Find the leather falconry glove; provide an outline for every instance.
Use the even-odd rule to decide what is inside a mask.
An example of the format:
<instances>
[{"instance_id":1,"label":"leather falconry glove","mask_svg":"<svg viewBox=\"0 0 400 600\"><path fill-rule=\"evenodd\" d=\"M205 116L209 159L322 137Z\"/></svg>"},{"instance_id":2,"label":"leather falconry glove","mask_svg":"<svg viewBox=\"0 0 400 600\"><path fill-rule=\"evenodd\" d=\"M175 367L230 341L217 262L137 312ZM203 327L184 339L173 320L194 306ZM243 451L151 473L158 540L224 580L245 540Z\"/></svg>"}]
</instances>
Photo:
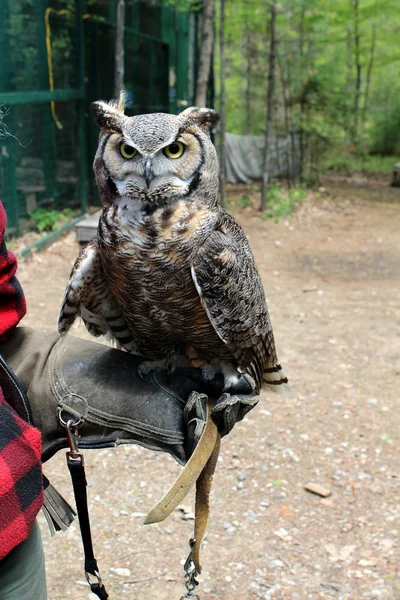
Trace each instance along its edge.
<instances>
[{"instance_id":1,"label":"leather falconry glove","mask_svg":"<svg viewBox=\"0 0 400 600\"><path fill-rule=\"evenodd\" d=\"M57 333L46 335L28 328L19 327L8 341L0 343L0 352L20 381L30 400L34 424L42 433L43 461L47 460L59 450L68 446L64 427L58 422L58 408L74 418L82 418L79 445L82 449L113 447L122 444L136 443L152 450L168 452L181 464L185 464L191 455L205 426L208 394L216 398L212 414L221 435L225 435L258 403L258 397L251 395L251 390L241 390L239 395L221 394L215 381L212 389L207 389L200 370L194 368L178 369L172 374L163 371L149 374L142 381L137 374L137 366L143 359L103 345L71 336L60 337Z\"/></svg>"}]
</instances>

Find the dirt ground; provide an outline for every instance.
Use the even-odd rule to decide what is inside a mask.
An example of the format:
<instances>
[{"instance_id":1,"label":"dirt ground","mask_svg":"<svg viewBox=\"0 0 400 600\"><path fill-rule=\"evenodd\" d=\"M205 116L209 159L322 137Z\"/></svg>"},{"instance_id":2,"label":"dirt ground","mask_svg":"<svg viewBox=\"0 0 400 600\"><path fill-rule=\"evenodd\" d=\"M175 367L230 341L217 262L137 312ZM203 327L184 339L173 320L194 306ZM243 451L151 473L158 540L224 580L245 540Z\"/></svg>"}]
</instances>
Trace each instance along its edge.
<instances>
[{"instance_id":1,"label":"dirt ground","mask_svg":"<svg viewBox=\"0 0 400 600\"><path fill-rule=\"evenodd\" d=\"M281 361L292 383L292 392L288 396L263 395L258 407L223 441L212 497L212 514L203 554L203 572L198 593L203 600L228 600L400 599L400 454L399 445L400 401L400 189L390 189L385 181L326 178L326 191L305 201L295 213L277 223L261 219L252 206L232 210L249 237L263 279ZM112 600L178 600L184 594L182 564L187 554L187 542L192 533L193 497L185 499L185 511L177 510L164 523L144 528L141 517L172 483L180 468L170 457L133 447L86 453L91 515L96 557ZM54 331L63 292L77 249L73 233L45 252L20 265L19 276L28 300L29 312L24 323L44 331ZM42 519L47 564L49 600L86 600L93 598L84 580L81 544L77 525L51 539ZM46 474L71 502L73 497L63 451L44 466ZM330 488L332 495L324 500L303 489L310 481ZM231 198L240 199L247 189L231 191ZM86 336L81 326L75 333Z\"/></svg>"}]
</instances>

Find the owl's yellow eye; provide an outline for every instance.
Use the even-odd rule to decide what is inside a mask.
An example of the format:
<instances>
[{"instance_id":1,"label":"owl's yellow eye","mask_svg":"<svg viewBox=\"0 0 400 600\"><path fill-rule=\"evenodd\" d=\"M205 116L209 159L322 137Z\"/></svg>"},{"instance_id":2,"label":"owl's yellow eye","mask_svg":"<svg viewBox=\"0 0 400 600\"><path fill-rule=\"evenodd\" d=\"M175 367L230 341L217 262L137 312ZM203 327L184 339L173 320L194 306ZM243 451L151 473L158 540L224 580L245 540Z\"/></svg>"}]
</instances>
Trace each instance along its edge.
<instances>
[{"instance_id":1,"label":"owl's yellow eye","mask_svg":"<svg viewBox=\"0 0 400 600\"><path fill-rule=\"evenodd\" d=\"M185 148L185 146L180 142L178 141L171 144L163 149L164 154L169 158L174 159L181 157L184 152Z\"/></svg>"},{"instance_id":2,"label":"owl's yellow eye","mask_svg":"<svg viewBox=\"0 0 400 600\"><path fill-rule=\"evenodd\" d=\"M131 146L128 145L124 143L123 142L120 146L120 152L123 158L128 159L128 160L133 158L137 154L137 150Z\"/></svg>"}]
</instances>

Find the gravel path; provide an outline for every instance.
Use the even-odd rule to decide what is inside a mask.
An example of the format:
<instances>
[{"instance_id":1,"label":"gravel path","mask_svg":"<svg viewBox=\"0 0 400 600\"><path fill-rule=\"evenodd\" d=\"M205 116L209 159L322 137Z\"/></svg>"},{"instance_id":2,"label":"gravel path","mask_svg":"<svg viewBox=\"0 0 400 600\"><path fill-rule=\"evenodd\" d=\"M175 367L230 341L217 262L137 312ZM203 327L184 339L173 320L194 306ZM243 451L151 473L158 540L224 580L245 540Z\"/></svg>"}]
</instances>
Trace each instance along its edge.
<instances>
[{"instance_id":1,"label":"gravel path","mask_svg":"<svg viewBox=\"0 0 400 600\"><path fill-rule=\"evenodd\" d=\"M331 180L326 185L333 198L311 197L295 214L276 223L262 220L252 206L233 210L250 239L265 286L281 360L293 385L291 394L281 397L264 394L258 407L224 440L212 496L212 514L203 554L203 571L199 593L202 599L228 600L278 599L397 600L400 596L400 473L399 462L400 371L399 302L400 270L399 204L388 202L395 199L394 192L377 181L369 186ZM142 527L142 516L163 493L181 469L170 457L133 447L85 453L95 551L111 600L178 600L183 592L182 563L192 531L193 497L185 499L185 506L159 525ZM54 331L64 287L78 250L72 234L29 262L20 265L19 276L28 299L29 313L24 323L45 331ZM81 545L77 525L51 539L42 520L48 572L49 600L87 600L94 598L84 581ZM73 499L63 451L45 466L46 474L67 498ZM310 483L320 484L332 493L324 499L303 489ZM230 196L239 199L250 190L235 187ZM86 337L82 327L75 332Z\"/></svg>"}]
</instances>

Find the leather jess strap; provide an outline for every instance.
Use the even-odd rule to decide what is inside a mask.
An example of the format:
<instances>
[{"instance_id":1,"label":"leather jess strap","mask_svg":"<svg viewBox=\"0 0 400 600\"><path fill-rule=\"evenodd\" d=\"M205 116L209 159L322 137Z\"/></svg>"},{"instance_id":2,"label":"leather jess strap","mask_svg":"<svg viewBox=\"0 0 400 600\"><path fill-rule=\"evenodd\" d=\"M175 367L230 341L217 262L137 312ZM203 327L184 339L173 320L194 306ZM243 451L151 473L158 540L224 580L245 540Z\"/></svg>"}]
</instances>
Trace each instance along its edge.
<instances>
[{"instance_id":1,"label":"leather jess strap","mask_svg":"<svg viewBox=\"0 0 400 600\"><path fill-rule=\"evenodd\" d=\"M196 483L195 516L194 539L194 544L191 552L194 565L198 574L202 571L201 564L200 555L202 543L204 539L208 522L210 509L210 495L213 477L217 464L220 448L221 438L219 432L212 452Z\"/></svg>"},{"instance_id":2,"label":"leather jess strap","mask_svg":"<svg viewBox=\"0 0 400 600\"><path fill-rule=\"evenodd\" d=\"M175 481L166 493L147 514L144 520L144 524L149 524L161 522L175 510L196 483L195 520L195 539L191 554L197 573L201 573L200 552L205 533L209 515L209 498L214 474L218 458L221 438L216 425L211 416L214 403L212 399L209 399L207 405L206 425L195 449L188 462Z\"/></svg>"}]
</instances>

